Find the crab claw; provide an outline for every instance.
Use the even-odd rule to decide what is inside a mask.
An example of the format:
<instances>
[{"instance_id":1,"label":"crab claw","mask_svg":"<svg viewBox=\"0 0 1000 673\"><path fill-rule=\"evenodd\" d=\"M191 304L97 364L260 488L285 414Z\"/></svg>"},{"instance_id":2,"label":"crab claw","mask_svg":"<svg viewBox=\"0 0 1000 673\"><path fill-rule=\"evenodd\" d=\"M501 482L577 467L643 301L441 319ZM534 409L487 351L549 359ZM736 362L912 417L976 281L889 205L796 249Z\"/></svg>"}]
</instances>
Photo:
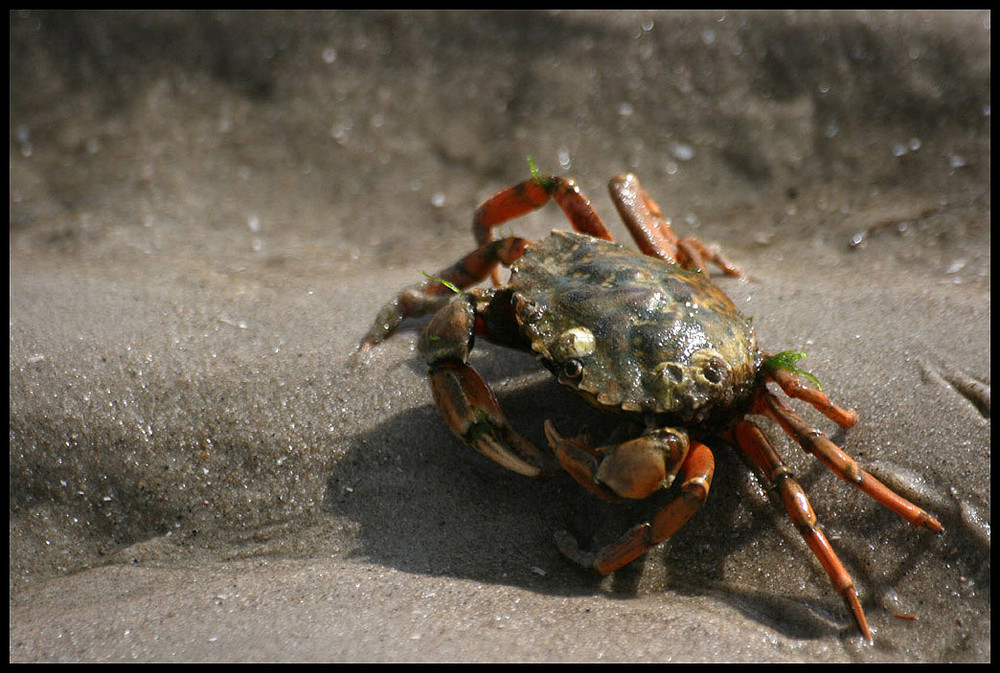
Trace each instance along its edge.
<instances>
[{"instance_id":1,"label":"crab claw","mask_svg":"<svg viewBox=\"0 0 1000 673\"><path fill-rule=\"evenodd\" d=\"M531 477L547 476L555 472L550 466L551 460L530 442L521 437L510 425L491 390L472 366L459 362L447 361L432 365L430 374L433 396L446 422L455 435L476 450L509 470Z\"/></svg>"},{"instance_id":2,"label":"crab claw","mask_svg":"<svg viewBox=\"0 0 1000 673\"><path fill-rule=\"evenodd\" d=\"M670 487L688 451L689 442L686 434L673 428L657 428L626 442L594 448L586 432L572 440L561 437L550 422L545 423L546 436L563 468L591 493L607 500L640 499L647 497L657 490Z\"/></svg>"}]
</instances>

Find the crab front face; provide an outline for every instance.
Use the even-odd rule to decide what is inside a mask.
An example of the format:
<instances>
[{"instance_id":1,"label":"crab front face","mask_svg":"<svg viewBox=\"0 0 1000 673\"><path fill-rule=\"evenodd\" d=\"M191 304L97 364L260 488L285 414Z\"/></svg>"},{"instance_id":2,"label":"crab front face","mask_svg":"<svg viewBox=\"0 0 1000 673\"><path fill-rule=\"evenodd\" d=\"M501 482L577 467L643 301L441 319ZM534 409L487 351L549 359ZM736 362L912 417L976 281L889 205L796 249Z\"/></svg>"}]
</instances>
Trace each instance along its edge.
<instances>
[{"instance_id":1,"label":"crab front face","mask_svg":"<svg viewBox=\"0 0 1000 673\"><path fill-rule=\"evenodd\" d=\"M510 285L515 291L517 318L534 351L561 380L599 408L667 417L677 424L701 423L716 412L727 411L748 397L756 379L759 360L753 329L728 298L700 273L688 271L654 258L636 256L611 243L571 233L557 233L532 248L514 265Z\"/></svg>"}]
</instances>

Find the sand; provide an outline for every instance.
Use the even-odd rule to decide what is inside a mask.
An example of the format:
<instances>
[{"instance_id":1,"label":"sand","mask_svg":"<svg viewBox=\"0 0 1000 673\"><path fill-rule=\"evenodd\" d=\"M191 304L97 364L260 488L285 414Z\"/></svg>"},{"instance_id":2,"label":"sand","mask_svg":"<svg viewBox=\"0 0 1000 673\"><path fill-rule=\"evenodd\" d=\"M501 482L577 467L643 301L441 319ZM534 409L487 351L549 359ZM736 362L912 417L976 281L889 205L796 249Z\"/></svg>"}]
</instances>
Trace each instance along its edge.
<instances>
[{"instance_id":1,"label":"sand","mask_svg":"<svg viewBox=\"0 0 1000 673\"><path fill-rule=\"evenodd\" d=\"M10 660L22 661L990 661L990 16L989 12L531 13L351 12L347 13L10 13ZM527 155L545 171L575 176L618 238L630 245L604 188L608 177L635 170L680 232L722 246L750 277L717 281L749 316L768 350L802 349L827 393L862 416L845 432L809 409L799 409L875 473L941 518L943 534L917 530L841 481L764 424L810 496L823 527L855 580L876 636L872 646L859 639L838 596L777 502L732 446L713 444L718 467L709 502L673 540L605 580L571 567L551 543L559 528L606 540L652 510L653 502L624 507L597 502L565 476L538 482L505 471L453 440L431 400L412 324L362 358L349 357L381 305L398 289L471 250L470 214L491 192L528 177ZM519 430L542 446L545 418L565 432L608 425L525 356L484 345L473 357ZM551 205L502 229L532 238L568 225Z\"/></svg>"}]
</instances>

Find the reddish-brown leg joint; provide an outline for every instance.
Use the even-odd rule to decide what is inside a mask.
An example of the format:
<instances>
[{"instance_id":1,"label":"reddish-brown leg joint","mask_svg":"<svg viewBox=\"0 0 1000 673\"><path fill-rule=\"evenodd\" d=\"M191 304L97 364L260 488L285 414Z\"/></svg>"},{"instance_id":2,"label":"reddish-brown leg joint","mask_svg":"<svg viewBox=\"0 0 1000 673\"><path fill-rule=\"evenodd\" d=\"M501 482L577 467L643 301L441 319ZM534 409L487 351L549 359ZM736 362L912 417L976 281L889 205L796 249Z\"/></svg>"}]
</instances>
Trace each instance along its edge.
<instances>
[{"instance_id":1,"label":"reddish-brown leg joint","mask_svg":"<svg viewBox=\"0 0 1000 673\"><path fill-rule=\"evenodd\" d=\"M536 176L528 179L499 192L482 203L475 212L472 227L475 240L481 245L493 239L492 229L499 224L524 215L545 205L550 199L554 199L564 212L575 231L611 241L613 238L590 202L572 179L555 176ZM494 285L500 285L499 271L495 269L491 273Z\"/></svg>"},{"instance_id":2,"label":"reddish-brown leg joint","mask_svg":"<svg viewBox=\"0 0 1000 673\"><path fill-rule=\"evenodd\" d=\"M709 248L695 238L680 238L667 221L660 207L641 185L634 174L619 174L609 182L609 188L612 198L621 217L642 252L690 269L696 269L708 275L707 263L712 262L721 268L726 275L742 277L742 272L732 263L718 252Z\"/></svg>"},{"instance_id":3,"label":"reddish-brown leg joint","mask_svg":"<svg viewBox=\"0 0 1000 673\"><path fill-rule=\"evenodd\" d=\"M805 401L829 418L843 427L851 427L859 421L856 410L843 408L835 404L821 391L805 384L795 373L783 368L775 368L767 371L767 377L776 382L788 397Z\"/></svg>"},{"instance_id":4,"label":"reddish-brown leg joint","mask_svg":"<svg viewBox=\"0 0 1000 673\"><path fill-rule=\"evenodd\" d=\"M436 312L445 305L452 295L452 288L466 289L482 281L502 264L508 266L522 256L528 241L515 237L510 237L482 245L453 264L425 280L406 287L382 307L369 331L361 341L357 350L363 352L388 338L406 318L423 316Z\"/></svg>"}]
</instances>

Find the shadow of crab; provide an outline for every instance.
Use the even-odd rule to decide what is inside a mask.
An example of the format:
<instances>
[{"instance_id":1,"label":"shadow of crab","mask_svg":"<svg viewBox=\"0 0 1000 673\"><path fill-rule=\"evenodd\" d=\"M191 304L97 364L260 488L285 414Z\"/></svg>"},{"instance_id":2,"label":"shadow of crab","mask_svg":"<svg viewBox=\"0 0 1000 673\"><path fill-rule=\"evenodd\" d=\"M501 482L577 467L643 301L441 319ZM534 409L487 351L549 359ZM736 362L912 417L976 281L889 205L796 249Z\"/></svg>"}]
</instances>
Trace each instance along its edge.
<instances>
[{"instance_id":1,"label":"shadow of crab","mask_svg":"<svg viewBox=\"0 0 1000 673\"><path fill-rule=\"evenodd\" d=\"M346 439L346 451L327 479L325 510L358 523L358 544L353 554L397 570L514 586L550 595L606 595L614 599L663 597L662 611L670 612L669 594L705 599L705 605L722 604L791 638L813 638L850 628L839 597L829 586L780 505L766 495L739 451L718 439L710 441L718 466L706 505L670 540L606 578L581 569L560 555L553 542L554 532L568 529L586 547L600 547L654 513L677 494L674 488L642 501L614 505L594 498L564 473L547 480L529 479L505 470L462 444L450 433L427 392L427 404L393 415L364 433ZM542 424L547 418L569 435L587 427L598 442L622 429L621 420L595 411L537 367L530 357L486 348L475 364L492 384L512 424L537 446L546 447ZM798 476L807 489L822 478L843 487L815 461ZM877 523L840 522L844 530L871 530L898 524L886 515ZM423 364L412 361L398 365L422 378ZM857 578L863 586L870 580L863 571ZM840 548L852 560L855 555L847 545Z\"/></svg>"}]
</instances>

